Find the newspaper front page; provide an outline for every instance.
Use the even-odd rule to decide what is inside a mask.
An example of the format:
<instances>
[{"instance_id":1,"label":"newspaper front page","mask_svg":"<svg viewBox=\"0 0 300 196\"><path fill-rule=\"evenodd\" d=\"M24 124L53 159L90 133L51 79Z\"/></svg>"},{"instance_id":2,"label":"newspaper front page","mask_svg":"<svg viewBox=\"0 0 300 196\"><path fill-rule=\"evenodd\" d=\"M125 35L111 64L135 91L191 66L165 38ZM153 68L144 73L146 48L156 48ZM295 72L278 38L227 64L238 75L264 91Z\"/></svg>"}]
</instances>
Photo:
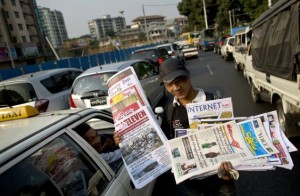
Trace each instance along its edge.
<instances>
[{"instance_id":1,"label":"newspaper front page","mask_svg":"<svg viewBox=\"0 0 300 196\"><path fill-rule=\"evenodd\" d=\"M136 76L133 68L128 68L111 77L108 82L110 100L115 127L121 138L121 142L119 145L122 153L122 157L129 175L136 188L140 189L171 168L171 164L166 145L167 140L160 127L157 122L141 86Z\"/></svg>"}]
</instances>

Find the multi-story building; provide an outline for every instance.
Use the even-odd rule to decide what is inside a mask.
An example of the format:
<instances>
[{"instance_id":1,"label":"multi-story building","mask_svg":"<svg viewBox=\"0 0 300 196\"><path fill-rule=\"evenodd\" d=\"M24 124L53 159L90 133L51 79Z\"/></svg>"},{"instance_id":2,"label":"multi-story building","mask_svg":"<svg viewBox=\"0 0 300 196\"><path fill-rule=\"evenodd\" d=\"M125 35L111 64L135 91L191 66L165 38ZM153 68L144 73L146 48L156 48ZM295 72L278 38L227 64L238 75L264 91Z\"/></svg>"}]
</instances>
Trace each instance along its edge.
<instances>
[{"instance_id":1,"label":"multi-story building","mask_svg":"<svg viewBox=\"0 0 300 196\"><path fill-rule=\"evenodd\" d=\"M68 37L66 26L64 20L63 14L59 11L55 10L51 10L48 8L38 6L39 12L41 28L45 37L47 37L50 42L54 48L59 48L63 46Z\"/></svg>"},{"instance_id":2,"label":"multi-story building","mask_svg":"<svg viewBox=\"0 0 300 196\"><path fill-rule=\"evenodd\" d=\"M118 17L113 18L109 15L104 15L103 17L99 19L95 19L88 22L89 29L91 34L91 37L100 40L107 39L108 34L112 32L116 34L117 34L122 31L121 30L126 28L126 23L125 18L120 16Z\"/></svg>"},{"instance_id":3,"label":"multi-story building","mask_svg":"<svg viewBox=\"0 0 300 196\"><path fill-rule=\"evenodd\" d=\"M45 52L45 43L38 24L37 17L37 6L35 0L1 0L0 3L0 60L1 64L5 67L11 60L12 67L14 67L14 60L18 65L18 61L26 61L29 63L37 56L39 56Z\"/></svg>"}]
</instances>

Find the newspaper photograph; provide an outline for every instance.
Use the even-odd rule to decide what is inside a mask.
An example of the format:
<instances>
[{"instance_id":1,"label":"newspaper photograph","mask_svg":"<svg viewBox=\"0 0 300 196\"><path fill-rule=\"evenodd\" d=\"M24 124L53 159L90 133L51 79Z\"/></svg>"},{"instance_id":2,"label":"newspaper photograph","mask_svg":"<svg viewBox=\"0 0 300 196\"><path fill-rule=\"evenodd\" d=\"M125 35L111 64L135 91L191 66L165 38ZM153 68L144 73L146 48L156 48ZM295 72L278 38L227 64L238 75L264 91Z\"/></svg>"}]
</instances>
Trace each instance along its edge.
<instances>
[{"instance_id":1,"label":"newspaper photograph","mask_svg":"<svg viewBox=\"0 0 300 196\"><path fill-rule=\"evenodd\" d=\"M173 173L174 171L175 180L177 184L187 179L194 177L194 176L201 177L201 174L205 175L209 172L214 173L222 162L225 161L230 160L233 166L236 166L244 160L253 158L253 156L241 139L237 141L233 132L239 132L238 127L234 121L227 122L229 123L220 124L205 130L200 131L170 140L168 141L169 153L171 157L172 167ZM229 141L227 135L232 136L231 141Z\"/></svg>"},{"instance_id":2,"label":"newspaper photograph","mask_svg":"<svg viewBox=\"0 0 300 196\"><path fill-rule=\"evenodd\" d=\"M186 104L187 114L188 112L189 125L191 129L197 129L197 128L200 123L198 119L209 118L213 119L224 118L230 118L234 117L231 97L229 98L218 99L214 100L196 103L192 103Z\"/></svg>"},{"instance_id":3,"label":"newspaper photograph","mask_svg":"<svg viewBox=\"0 0 300 196\"><path fill-rule=\"evenodd\" d=\"M122 140L119 146L121 150L123 160L126 168L136 188L141 188L171 168L170 160L165 143L167 141L156 120L152 118L152 116L148 108L139 104L139 102L135 102L123 110L121 115L117 115L117 119L115 125L116 130L121 136Z\"/></svg>"}]
</instances>

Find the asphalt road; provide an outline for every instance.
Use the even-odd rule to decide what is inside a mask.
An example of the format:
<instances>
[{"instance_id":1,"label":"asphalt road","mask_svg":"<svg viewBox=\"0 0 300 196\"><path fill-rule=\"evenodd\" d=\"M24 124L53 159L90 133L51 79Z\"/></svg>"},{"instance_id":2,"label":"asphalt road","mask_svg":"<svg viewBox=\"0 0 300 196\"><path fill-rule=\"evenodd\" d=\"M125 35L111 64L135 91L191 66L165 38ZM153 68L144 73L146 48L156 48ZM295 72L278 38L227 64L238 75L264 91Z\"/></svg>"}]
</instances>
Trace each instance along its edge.
<instances>
[{"instance_id":1,"label":"asphalt road","mask_svg":"<svg viewBox=\"0 0 300 196\"><path fill-rule=\"evenodd\" d=\"M201 51L199 58L195 59L190 59L186 61L186 65L191 74L191 80L194 86L204 89L206 91L215 93L223 98L228 97L232 97L235 116L251 116L275 110L275 106L264 102L257 104L252 103L250 88L242 73L235 70L233 61L226 61L216 54L212 52L205 52ZM299 181L300 177L300 152L293 152L291 155L293 160L294 166L292 170L283 169L278 167L274 170L270 171L241 171L239 180L235 181L237 190L237 195L250 196L258 196L262 195L275 196L287 195L289 196L300 195L300 185ZM172 180L165 177L163 180L158 180L152 195L159 195L167 194L169 195L165 185ZM291 141L299 150L300 138L292 138Z\"/></svg>"}]
</instances>

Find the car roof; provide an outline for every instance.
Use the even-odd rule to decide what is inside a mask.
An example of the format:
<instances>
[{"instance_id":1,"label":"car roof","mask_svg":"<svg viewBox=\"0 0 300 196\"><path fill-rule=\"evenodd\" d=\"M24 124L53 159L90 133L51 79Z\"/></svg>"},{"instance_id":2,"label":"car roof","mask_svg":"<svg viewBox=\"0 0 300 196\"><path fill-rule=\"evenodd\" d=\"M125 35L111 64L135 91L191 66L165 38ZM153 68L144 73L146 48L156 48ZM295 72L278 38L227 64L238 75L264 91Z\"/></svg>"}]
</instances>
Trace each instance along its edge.
<instances>
[{"instance_id":1,"label":"car roof","mask_svg":"<svg viewBox=\"0 0 300 196\"><path fill-rule=\"evenodd\" d=\"M35 116L26 118L6 121L1 122L0 129L0 166L2 162L14 154L25 149L33 144L38 143L41 139L46 138L67 126L71 122L76 122L84 116L92 112L100 112L107 115L107 112L91 108L87 108L83 109L72 109L56 111L41 113Z\"/></svg>"},{"instance_id":2,"label":"car roof","mask_svg":"<svg viewBox=\"0 0 300 196\"><path fill-rule=\"evenodd\" d=\"M164 44L161 44L156 46L156 48L161 47L168 46L172 46L176 43L168 43Z\"/></svg>"},{"instance_id":3,"label":"car roof","mask_svg":"<svg viewBox=\"0 0 300 196\"><path fill-rule=\"evenodd\" d=\"M80 77L88 75L97 73L112 72L117 72L135 63L142 61L143 60L126 60L128 61L124 61L108 64L102 65L90 68L86 70L81 74L77 77Z\"/></svg>"},{"instance_id":4,"label":"car roof","mask_svg":"<svg viewBox=\"0 0 300 196\"><path fill-rule=\"evenodd\" d=\"M155 46L156 47L149 47L141 49L140 49L133 51L133 53L136 52L144 51L151 50L155 50L159 48Z\"/></svg>"},{"instance_id":5,"label":"car roof","mask_svg":"<svg viewBox=\"0 0 300 196\"><path fill-rule=\"evenodd\" d=\"M56 68L58 69L53 69L40 71L27 74L26 74L19 76L8 79L0 82L0 84L10 83L18 81L19 82L27 82L31 80L39 79L40 78L44 78L46 76L54 74L72 70L75 71L81 71L80 69L74 68Z\"/></svg>"}]
</instances>

